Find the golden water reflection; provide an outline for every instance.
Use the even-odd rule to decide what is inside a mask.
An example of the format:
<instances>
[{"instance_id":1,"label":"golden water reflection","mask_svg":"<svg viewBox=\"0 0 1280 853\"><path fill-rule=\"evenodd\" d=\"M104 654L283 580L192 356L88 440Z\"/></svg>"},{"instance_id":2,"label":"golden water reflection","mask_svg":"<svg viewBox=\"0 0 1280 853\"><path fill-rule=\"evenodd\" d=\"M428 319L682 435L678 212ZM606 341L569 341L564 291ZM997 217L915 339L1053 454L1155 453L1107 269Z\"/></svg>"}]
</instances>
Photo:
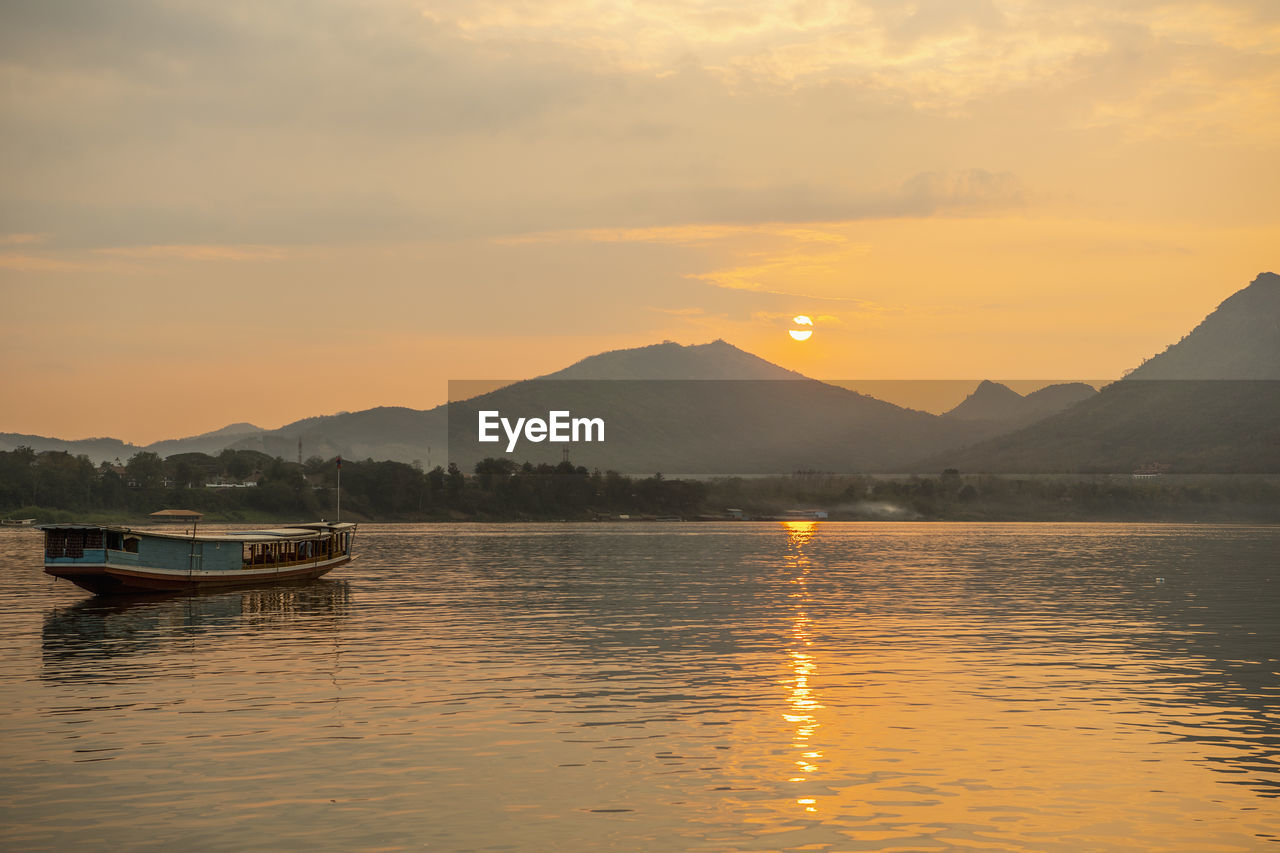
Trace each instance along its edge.
<instances>
[{"instance_id":1,"label":"golden water reflection","mask_svg":"<svg viewBox=\"0 0 1280 853\"><path fill-rule=\"evenodd\" d=\"M1169 629L1130 602L1126 611L1112 601L1134 580L1100 572L1077 599L1024 585L1045 583L1039 574L1003 575L997 586L977 589L955 556L914 552L915 565L901 563L884 573L882 552L862 566L844 556L854 532L838 525L794 521L783 526L787 617L784 721L789 748L785 784L792 789L769 816L745 798L740 812L775 838L775 849L843 849L850 841L875 849L950 849L954 847L1028 850L1125 849L1256 849L1280 842L1280 822L1264 804L1280 793L1274 758L1274 704L1251 683L1275 678L1275 657L1262 645L1249 655L1233 647L1218 664L1198 645L1228 637L1247 644L1273 631L1241 609L1232 610L1232 633L1211 632L1198 614L1180 649L1164 646ZM1074 542L1081 561L1103 560L1091 533ZM751 726L742 747L758 756L764 730ZM1211 674L1219 665L1241 672L1238 686ZM891 550L894 543L875 535L877 549ZM1189 592L1193 613L1207 609ZM1026 546L1007 542L1013 555Z\"/></svg>"},{"instance_id":2,"label":"golden water reflection","mask_svg":"<svg viewBox=\"0 0 1280 853\"><path fill-rule=\"evenodd\" d=\"M787 780L792 783L804 783L818 770L823 753L815 741L815 736L821 727L817 712L824 708L816 697L812 680L819 667L812 653L813 642L810 632L811 621L806 612L811 603L807 579L814 565L805 548L817 529L816 521L796 521L784 523L788 540L787 566L794 588L789 597L793 606L790 646L787 650L792 676L787 685L789 710L782 718L793 727L792 745L799 755L794 762L796 773ZM813 796L800 796L795 802L808 813L817 813L819 800Z\"/></svg>"}]
</instances>

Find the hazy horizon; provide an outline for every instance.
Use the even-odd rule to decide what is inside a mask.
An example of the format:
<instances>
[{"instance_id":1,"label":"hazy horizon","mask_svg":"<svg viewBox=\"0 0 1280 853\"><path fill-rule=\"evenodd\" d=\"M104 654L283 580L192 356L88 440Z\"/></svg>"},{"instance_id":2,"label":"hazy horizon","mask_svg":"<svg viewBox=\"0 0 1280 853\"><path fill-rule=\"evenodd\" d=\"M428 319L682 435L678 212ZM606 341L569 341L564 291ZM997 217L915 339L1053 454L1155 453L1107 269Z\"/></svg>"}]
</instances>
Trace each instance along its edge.
<instances>
[{"instance_id":1,"label":"hazy horizon","mask_svg":"<svg viewBox=\"0 0 1280 853\"><path fill-rule=\"evenodd\" d=\"M1083 382L1097 390L1115 379L1007 379L997 378L937 379L847 379L807 377L903 407L941 415L958 405L983 382L994 382L1007 387L1024 396L1051 385ZM234 420L209 425L206 429L184 435L164 435L145 441L136 440L126 435L44 435L40 437L67 441L77 441L99 439L116 439L141 447L164 441L188 439L223 430L234 425L245 424L270 432L283 428L299 420L348 414L351 410L318 411L284 422L267 424L249 414ZM535 377L501 379L451 379L448 383L448 393L437 404L420 407L403 407L427 410L459 400L466 399ZM31 435L40 434L0 429L4 433ZM397 407L391 404L378 404L369 408Z\"/></svg>"}]
</instances>

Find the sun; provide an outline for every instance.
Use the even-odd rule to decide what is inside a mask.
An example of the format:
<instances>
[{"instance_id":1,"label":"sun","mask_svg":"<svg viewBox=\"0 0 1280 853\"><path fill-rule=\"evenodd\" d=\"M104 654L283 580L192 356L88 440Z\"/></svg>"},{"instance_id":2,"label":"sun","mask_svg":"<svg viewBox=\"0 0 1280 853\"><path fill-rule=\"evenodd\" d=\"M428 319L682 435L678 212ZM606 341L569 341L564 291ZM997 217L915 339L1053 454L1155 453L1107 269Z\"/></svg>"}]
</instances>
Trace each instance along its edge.
<instances>
[{"instance_id":1,"label":"sun","mask_svg":"<svg viewBox=\"0 0 1280 853\"><path fill-rule=\"evenodd\" d=\"M813 328L806 329L792 329L788 331L792 338L797 341L806 341L813 335ZM793 322L799 326L805 326L812 327L813 323L812 319L805 315L798 315L793 318Z\"/></svg>"}]
</instances>

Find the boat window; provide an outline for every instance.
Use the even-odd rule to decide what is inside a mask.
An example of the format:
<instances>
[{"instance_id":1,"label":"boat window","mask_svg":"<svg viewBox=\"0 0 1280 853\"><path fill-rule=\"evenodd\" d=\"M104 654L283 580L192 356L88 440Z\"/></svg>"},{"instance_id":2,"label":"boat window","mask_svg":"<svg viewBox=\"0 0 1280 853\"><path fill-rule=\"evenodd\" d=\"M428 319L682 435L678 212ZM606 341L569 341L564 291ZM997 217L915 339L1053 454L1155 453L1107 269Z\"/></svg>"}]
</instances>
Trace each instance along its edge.
<instances>
[{"instance_id":1,"label":"boat window","mask_svg":"<svg viewBox=\"0 0 1280 853\"><path fill-rule=\"evenodd\" d=\"M125 536L123 542L123 550L132 553L138 553L139 547L140 537L134 536Z\"/></svg>"},{"instance_id":2,"label":"boat window","mask_svg":"<svg viewBox=\"0 0 1280 853\"><path fill-rule=\"evenodd\" d=\"M70 531L64 530L46 530L46 558L59 558L73 555L68 553L71 540ZM78 540L75 544L76 551L81 549Z\"/></svg>"}]
</instances>

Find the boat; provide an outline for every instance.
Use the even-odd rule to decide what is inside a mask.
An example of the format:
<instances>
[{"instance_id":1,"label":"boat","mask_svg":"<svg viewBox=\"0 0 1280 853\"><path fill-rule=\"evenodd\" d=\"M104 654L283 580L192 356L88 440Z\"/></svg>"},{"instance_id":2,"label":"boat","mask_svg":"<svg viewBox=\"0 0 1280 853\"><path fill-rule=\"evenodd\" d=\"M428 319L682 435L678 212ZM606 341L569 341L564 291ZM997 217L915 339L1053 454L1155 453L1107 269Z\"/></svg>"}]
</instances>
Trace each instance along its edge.
<instances>
[{"instance_id":1,"label":"boat","mask_svg":"<svg viewBox=\"0 0 1280 853\"><path fill-rule=\"evenodd\" d=\"M352 559L351 550L356 524L323 521L262 530L198 533L164 532L109 525L59 524L41 525L45 538L45 572L98 594L202 590L317 578Z\"/></svg>"},{"instance_id":2,"label":"boat","mask_svg":"<svg viewBox=\"0 0 1280 853\"><path fill-rule=\"evenodd\" d=\"M0 526L18 526L27 527L34 526L36 519L34 518L26 518L22 519L0 519Z\"/></svg>"}]
</instances>

